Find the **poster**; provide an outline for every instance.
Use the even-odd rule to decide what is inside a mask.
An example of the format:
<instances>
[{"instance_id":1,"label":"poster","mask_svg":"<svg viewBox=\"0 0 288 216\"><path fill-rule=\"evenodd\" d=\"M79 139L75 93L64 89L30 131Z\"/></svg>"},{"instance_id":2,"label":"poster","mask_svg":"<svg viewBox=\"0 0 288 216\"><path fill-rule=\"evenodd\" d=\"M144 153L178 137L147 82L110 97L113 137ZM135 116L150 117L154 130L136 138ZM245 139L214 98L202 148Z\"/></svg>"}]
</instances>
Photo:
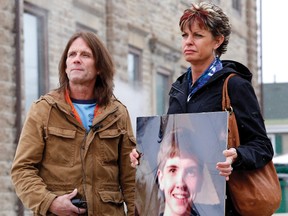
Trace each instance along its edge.
<instances>
[{"instance_id":1,"label":"poster","mask_svg":"<svg viewBox=\"0 0 288 216\"><path fill-rule=\"evenodd\" d=\"M219 171L216 168L216 162L225 161L223 153L227 146L227 129L228 117L226 112L210 112L212 113L179 114L158 116L138 117L136 134L137 142L137 150L142 153L139 162L136 173L136 215L145 216L162 216L183 215L192 216L196 215L207 216L225 216L225 200L226 182L225 177L219 175Z\"/></svg>"}]
</instances>

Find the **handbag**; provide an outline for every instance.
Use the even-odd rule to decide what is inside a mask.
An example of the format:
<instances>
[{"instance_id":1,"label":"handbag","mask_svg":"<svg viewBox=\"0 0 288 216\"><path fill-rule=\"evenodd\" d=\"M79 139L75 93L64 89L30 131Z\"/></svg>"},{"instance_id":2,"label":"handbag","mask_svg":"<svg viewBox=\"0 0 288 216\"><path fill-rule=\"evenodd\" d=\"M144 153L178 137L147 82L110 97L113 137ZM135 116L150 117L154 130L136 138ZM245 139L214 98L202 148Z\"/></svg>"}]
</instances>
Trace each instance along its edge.
<instances>
[{"instance_id":1,"label":"handbag","mask_svg":"<svg viewBox=\"0 0 288 216\"><path fill-rule=\"evenodd\" d=\"M270 216L279 208L281 200L281 190L280 183L272 160L261 168L253 170L234 170L229 178L228 185L230 193L231 199L235 208L240 215L247 216ZM223 86L222 97L222 109L229 112L228 123L228 148L232 147L236 148L240 145L240 141L236 119L235 114L231 105L227 87L229 79L237 74L231 73L226 79Z\"/></svg>"}]
</instances>

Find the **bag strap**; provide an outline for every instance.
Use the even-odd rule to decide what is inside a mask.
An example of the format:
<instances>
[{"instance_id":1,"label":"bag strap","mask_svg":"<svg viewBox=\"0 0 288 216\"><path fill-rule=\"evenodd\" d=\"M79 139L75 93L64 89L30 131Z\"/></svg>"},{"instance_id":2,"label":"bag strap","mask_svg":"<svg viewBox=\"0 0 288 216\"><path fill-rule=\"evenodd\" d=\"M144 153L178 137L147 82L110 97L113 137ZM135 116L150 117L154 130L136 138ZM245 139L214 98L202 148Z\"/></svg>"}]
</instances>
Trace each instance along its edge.
<instances>
[{"instance_id":1,"label":"bag strap","mask_svg":"<svg viewBox=\"0 0 288 216\"><path fill-rule=\"evenodd\" d=\"M222 94L222 109L223 111L227 111L231 114L233 111L233 109L231 105L230 98L228 92L228 82L230 78L236 75L235 73L231 73L225 80L223 85Z\"/></svg>"},{"instance_id":2,"label":"bag strap","mask_svg":"<svg viewBox=\"0 0 288 216\"><path fill-rule=\"evenodd\" d=\"M228 123L228 148L235 147L233 148L237 148L240 144L240 139L239 134L236 117L232 107L231 104L230 98L228 92L228 82L230 78L236 75L235 73L231 73L225 80L223 85L222 94L222 110L225 111L229 112Z\"/></svg>"}]
</instances>

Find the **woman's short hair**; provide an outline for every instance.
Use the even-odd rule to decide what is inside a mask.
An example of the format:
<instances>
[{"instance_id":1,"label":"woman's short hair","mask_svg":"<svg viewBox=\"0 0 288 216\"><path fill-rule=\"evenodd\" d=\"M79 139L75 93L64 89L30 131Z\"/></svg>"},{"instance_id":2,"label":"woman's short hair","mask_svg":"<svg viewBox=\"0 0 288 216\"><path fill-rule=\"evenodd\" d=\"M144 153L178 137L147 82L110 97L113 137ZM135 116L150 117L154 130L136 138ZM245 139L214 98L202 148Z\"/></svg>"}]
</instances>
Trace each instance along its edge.
<instances>
[{"instance_id":1,"label":"woman's short hair","mask_svg":"<svg viewBox=\"0 0 288 216\"><path fill-rule=\"evenodd\" d=\"M180 29L183 33L184 27L188 26L190 30L192 25L196 20L200 27L210 31L214 38L223 35L224 39L223 43L217 48L216 53L219 57L227 51L227 46L229 42L229 37L231 32L231 28L230 24L229 19L222 9L216 5L211 3L206 2L202 2L198 4L192 4L191 8L184 10L184 12L180 19L179 24Z\"/></svg>"}]
</instances>

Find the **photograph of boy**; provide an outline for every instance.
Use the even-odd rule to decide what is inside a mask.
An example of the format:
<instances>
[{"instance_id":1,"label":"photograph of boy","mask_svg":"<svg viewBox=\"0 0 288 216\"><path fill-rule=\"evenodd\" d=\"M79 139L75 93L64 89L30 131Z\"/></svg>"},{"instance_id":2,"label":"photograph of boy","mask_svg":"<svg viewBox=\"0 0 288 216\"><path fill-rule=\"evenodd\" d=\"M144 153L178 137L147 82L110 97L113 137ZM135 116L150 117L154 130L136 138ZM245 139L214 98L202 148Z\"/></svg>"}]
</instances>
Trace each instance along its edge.
<instances>
[{"instance_id":1,"label":"photograph of boy","mask_svg":"<svg viewBox=\"0 0 288 216\"><path fill-rule=\"evenodd\" d=\"M188 114L179 114L158 116L140 117L137 118L137 148L141 154L140 163L137 168L136 175L136 195L135 199L136 211L136 215L146 216L150 215L161 216L204 216L208 215L219 216L225 215L225 198L226 182L224 177L220 176L218 171L215 166L216 162L223 160L223 151L227 146L227 114L223 112L218 112L214 113Z\"/></svg>"},{"instance_id":2,"label":"photograph of boy","mask_svg":"<svg viewBox=\"0 0 288 216\"><path fill-rule=\"evenodd\" d=\"M158 165L159 163L157 174L159 186L164 195L165 204L164 207L164 212L159 215L164 216L172 215L170 216L198 216L199 214L194 204L193 204L198 192L200 191L203 179L203 162L198 157L195 151L191 148L187 148L187 145L181 145L178 141L177 136L185 136L185 132L178 129L167 134L162 141L162 142L158 156Z\"/></svg>"}]
</instances>

